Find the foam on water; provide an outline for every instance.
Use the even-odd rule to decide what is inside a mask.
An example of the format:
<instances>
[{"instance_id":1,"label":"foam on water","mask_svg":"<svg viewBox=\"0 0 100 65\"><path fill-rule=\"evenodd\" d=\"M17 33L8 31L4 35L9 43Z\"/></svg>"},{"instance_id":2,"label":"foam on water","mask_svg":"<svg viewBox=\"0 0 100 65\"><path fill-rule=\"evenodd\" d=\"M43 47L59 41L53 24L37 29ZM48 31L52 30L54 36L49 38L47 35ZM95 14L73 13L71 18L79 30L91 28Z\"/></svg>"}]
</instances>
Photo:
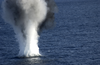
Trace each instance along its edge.
<instances>
[{"instance_id":1,"label":"foam on water","mask_svg":"<svg viewBox=\"0 0 100 65\"><path fill-rule=\"evenodd\" d=\"M46 23L44 22L49 21L53 21L54 17L53 19L53 15L55 7L56 6L50 5L55 1L51 0L50 1L48 0L4 0L3 4L2 2L3 14L3 18L4 20L12 25L14 30L16 34L15 37L16 37L19 44L19 48L20 50L18 56L23 57L23 56L27 57L34 56L42 55L39 52L38 42L39 36L38 34L40 29L42 28L39 28L45 26L43 24L43 23L47 24L46 27L48 25L49 27L49 25ZM49 16L48 14L49 12Z\"/></svg>"}]
</instances>

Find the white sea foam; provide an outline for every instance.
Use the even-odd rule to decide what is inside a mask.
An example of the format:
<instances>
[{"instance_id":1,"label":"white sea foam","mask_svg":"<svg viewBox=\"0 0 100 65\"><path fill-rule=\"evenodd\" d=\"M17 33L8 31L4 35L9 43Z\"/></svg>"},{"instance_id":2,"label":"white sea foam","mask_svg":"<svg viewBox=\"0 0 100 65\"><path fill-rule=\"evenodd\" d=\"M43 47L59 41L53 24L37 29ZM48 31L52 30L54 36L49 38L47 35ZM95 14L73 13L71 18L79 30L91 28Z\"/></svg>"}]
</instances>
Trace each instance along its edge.
<instances>
[{"instance_id":1,"label":"white sea foam","mask_svg":"<svg viewBox=\"0 0 100 65\"><path fill-rule=\"evenodd\" d=\"M39 31L39 27L43 22L46 19L48 11L50 11L50 9L51 8L55 8L54 7L50 7L50 8L49 7L47 2L49 2L49 0L44 1L46 0L4 0L3 4L2 2L3 14L3 18L4 20L12 25L14 30L16 34L15 37L16 37L19 44L19 48L20 50L18 56L23 57L23 56L27 57L34 56L42 55L39 52L38 41L39 37L38 33ZM54 13L53 9L52 12L53 13ZM47 21L49 21L48 19Z\"/></svg>"}]
</instances>

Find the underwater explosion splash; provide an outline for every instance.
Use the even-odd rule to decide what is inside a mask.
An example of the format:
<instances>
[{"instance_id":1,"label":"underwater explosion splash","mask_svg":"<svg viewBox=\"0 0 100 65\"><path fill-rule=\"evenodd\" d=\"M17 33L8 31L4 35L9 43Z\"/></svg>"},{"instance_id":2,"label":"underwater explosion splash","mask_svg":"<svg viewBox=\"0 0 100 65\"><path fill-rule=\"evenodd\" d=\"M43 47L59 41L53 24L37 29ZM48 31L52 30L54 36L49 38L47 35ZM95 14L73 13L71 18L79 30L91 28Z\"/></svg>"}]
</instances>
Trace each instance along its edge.
<instances>
[{"instance_id":1,"label":"underwater explosion splash","mask_svg":"<svg viewBox=\"0 0 100 65\"><path fill-rule=\"evenodd\" d=\"M39 56L41 55L39 51L38 42L39 35L42 30L45 29L52 27L54 22L54 13L56 13L57 9L56 5L54 1L55 0L4 0L2 4L3 13L2 16L4 20L8 23L12 25L13 28L15 33L16 33L15 37L16 37L19 44L19 51L20 49L18 56L20 57L24 57Z\"/></svg>"}]
</instances>

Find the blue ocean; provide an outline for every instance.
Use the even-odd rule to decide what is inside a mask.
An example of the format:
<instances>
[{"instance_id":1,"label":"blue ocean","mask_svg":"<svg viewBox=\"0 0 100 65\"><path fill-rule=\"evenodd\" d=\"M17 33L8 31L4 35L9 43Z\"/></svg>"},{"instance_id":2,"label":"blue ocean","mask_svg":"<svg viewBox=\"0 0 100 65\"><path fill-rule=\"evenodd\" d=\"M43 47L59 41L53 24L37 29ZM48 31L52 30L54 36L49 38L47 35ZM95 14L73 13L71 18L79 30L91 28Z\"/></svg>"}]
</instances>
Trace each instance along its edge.
<instances>
[{"instance_id":1,"label":"blue ocean","mask_svg":"<svg viewBox=\"0 0 100 65\"><path fill-rule=\"evenodd\" d=\"M4 21L1 16L2 12L1 6L0 9L0 65L100 65L100 0L55 0L56 3L58 7L58 13L55 14L55 24L54 28L48 30L44 30L41 34L39 40L39 49L43 54L44 55L39 57L23 58L18 58L17 55L19 51L18 41L16 43L15 34L12 27L8 23L4 22ZM1 4L3 0L0 0L0 6Z\"/></svg>"}]
</instances>

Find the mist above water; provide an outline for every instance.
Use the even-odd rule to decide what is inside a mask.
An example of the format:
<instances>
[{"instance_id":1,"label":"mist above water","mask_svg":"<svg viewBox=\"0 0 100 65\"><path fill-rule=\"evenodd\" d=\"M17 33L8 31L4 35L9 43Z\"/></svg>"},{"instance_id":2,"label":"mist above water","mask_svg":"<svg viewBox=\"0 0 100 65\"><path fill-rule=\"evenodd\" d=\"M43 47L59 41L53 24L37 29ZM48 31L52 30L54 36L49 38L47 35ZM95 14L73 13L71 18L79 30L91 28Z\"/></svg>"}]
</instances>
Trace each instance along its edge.
<instances>
[{"instance_id":1,"label":"mist above water","mask_svg":"<svg viewBox=\"0 0 100 65\"><path fill-rule=\"evenodd\" d=\"M44 0L4 0L3 4L2 2L3 14L3 19L7 22L11 24L14 30L14 31L16 34L15 36L17 40L19 43L19 48L20 50L18 56L21 57L39 56L41 55L39 51L38 43L39 35L39 33L38 35L40 29L43 29L40 27L44 27L48 25L49 26L46 22L46 21L51 22L48 24L52 23L51 21L55 20L54 19L53 14L55 12L53 11L55 8L55 6L53 7L49 4L53 2L54 4L54 1L52 0L51 1L47 0L46 1ZM53 15L50 16L49 16L51 14ZM51 7L52 11L50 9ZM48 15L48 12L50 14ZM44 25L45 24L47 25Z\"/></svg>"}]
</instances>

